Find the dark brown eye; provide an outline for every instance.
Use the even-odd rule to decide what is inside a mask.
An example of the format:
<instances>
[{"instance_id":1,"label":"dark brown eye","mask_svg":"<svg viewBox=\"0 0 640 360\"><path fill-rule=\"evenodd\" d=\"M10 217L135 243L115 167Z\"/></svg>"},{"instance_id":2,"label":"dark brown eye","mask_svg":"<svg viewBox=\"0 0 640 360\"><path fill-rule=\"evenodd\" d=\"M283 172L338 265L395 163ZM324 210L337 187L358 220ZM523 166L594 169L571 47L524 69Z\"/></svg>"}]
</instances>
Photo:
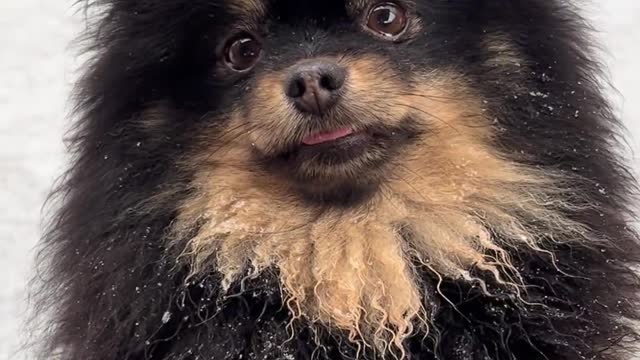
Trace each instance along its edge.
<instances>
[{"instance_id":1,"label":"dark brown eye","mask_svg":"<svg viewBox=\"0 0 640 360\"><path fill-rule=\"evenodd\" d=\"M407 17L406 10L397 4L390 2L386 2L374 6L370 12L367 21L367 27L371 30L378 34L391 39L397 38L404 31L407 26Z\"/></svg>"},{"instance_id":2,"label":"dark brown eye","mask_svg":"<svg viewBox=\"0 0 640 360\"><path fill-rule=\"evenodd\" d=\"M257 62L260 56L262 48L261 43L249 34L242 34L242 35L232 38L227 44L225 48L225 60L228 66L234 70L239 71L246 71L253 67Z\"/></svg>"}]
</instances>

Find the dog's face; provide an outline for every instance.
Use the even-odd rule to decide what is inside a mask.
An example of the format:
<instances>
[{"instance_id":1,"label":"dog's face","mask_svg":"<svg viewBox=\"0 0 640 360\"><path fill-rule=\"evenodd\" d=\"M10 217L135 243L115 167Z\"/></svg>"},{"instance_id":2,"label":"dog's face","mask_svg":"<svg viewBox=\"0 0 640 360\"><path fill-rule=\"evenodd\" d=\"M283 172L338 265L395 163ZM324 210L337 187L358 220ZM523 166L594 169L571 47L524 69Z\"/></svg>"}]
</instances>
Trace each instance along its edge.
<instances>
[{"instance_id":1,"label":"dog's face","mask_svg":"<svg viewBox=\"0 0 640 360\"><path fill-rule=\"evenodd\" d=\"M278 2L270 5L250 1L236 6L240 24L254 23L233 36L223 48L221 66L231 73L253 70L237 110L238 121L246 124L247 139L254 148L254 157L271 171L292 183L306 195L319 195L337 200L377 187L389 162L422 132L426 131L426 123L415 118L428 118L428 113L416 114L409 99L433 95L417 87L424 83L426 77L433 81L435 76L424 61L424 53L415 51L414 41L423 41L422 20L414 3L336 1L325 3Z\"/></svg>"},{"instance_id":2,"label":"dog's face","mask_svg":"<svg viewBox=\"0 0 640 360\"><path fill-rule=\"evenodd\" d=\"M123 12L121 23L133 22L140 33L149 33L144 43L151 57L132 64L129 73L143 72L131 86L148 89L140 96L143 109L132 121L165 149L167 139L179 139L178 155L169 166L189 181L188 197L179 202L170 233L194 275L214 270L223 275L223 289L248 275L275 268L293 315L349 332L349 337L384 349L393 343L397 349L420 321L429 318L427 286L420 280L423 273L482 284L487 277L518 294L523 284L507 250L525 248L543 253L547 239L581 241L587 236L584 227L565 214L587 206L570 188L579 182L558 165L575 167L579 160L562 162L578 153L564 148L564 143L587 144L571 137L584 136L578 103L589 104L585 94L575 94L571 87L582 80L571 67L571 47L551 48L546 42L555 41L545 20L564 9L548 1L523 1L506 5L499 1L255 0L173 2L162 5L143 2ZM163 197L162 192L144 202L152 205ZM162 191L174 195L172 187L163 184ZM157 71L145 73L144 65ZM139 34L131 29L133 42Z\"/></svg>"},{"instance_id":3,"label":"dog's face","mask_svg":"<svg viewBox=\"0 0 640 360\"><path fill-rule=\"evenodd\" d=\"M459 164L464 156L455 147L485 146L490 139L488 115L483 105L482 85L470 77L475 72L521 72L525 62L506 33L487 33L480 24L469 23L468 15L476 7L470 2L453 5L448 2L406 1L334 1L312 2L238 0L225 2L223 10L216 16L225 26L210 40L215 59L209 74L222 89L220 102L226 105L216 110L223 115L220 141L233 143L243 155L233 154L233 162L258 168L265 173L291 185L291 191L301 196L301 201L347 204L369 198L388 182L408 160L421 162L427 171L446 177L449 172L447 162Z\"/></svg>"}]
</instances>

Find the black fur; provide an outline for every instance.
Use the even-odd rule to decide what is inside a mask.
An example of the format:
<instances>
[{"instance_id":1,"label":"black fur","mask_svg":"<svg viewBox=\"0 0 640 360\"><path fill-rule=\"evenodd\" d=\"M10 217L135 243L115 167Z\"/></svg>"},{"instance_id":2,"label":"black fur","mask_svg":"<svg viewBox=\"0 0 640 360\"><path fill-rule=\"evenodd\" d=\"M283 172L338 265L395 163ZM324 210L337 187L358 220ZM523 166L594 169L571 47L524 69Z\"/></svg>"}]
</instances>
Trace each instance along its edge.
<instances>
[{"instance_id":1,"label":"black fur","mask_svg":"<svg viewBox=\"0 0 640 360\"><path fill-rule=\"evenodd\" d=\"M337 359L355 357L355 350L342 335L328 330L320 335L318 344L302 322L294 322L292 338L287 327L289 315L281 300L274 273L237 288L238 296L220 297L216 274L203 275L184 284L188 269L176 261L179 249L167 247L166 231L176 215L176 204L188 195L193 170L178 165L199 130L206 126L203 114L226 112L235 101L242 101L242 90L251 79L218 74L214 48L225 38L232 19L226 15L222 0L101 0L88 6L96 21L85 36L92 56L76 94L78 120L71 141L72 165L54 195L61 202L42 244L42 277L37 311L51 316L48 334L39 355L43 359L81 360L194 359ZM558 169L576 178L574 187L599 209L566 214L590 228L595 236L612 240L588 246L560 245L553 249L556 260L527 250L512 250L513 259L528 285L528 306L497 286L492 286L493 298L464 281L444 280L441 293L456 304L455 308L432 289L438 279L423 275L430 308L435 308L433 337L418 333L406 343L411 359L481 360L488 359L592 359L625 360L639 334L625 319L639 320L638 279L633 270L640 259L640 246L630 223L635 219L631 204L637 186L618 153L621 128L602 93L600 66L594 59L588 26L567 0L419 0L418 7L426 28L421 38L396 50L365 35L333 30L330 24L312 24L324 42L309 51L332 53L344 48L380 53L396 61L399 68L424 67L450 68L462 71L487 101L487 109L495 118L499 135L495 145L521 163ZM531 72L506 72L482 65L488 56L479 45L486 33L505 33L524 55ZM261 66L264 71L288 60L297 51L295 35L274 26L274 41ZM150 103L159 106L168 120L142 125L141 115ZM331 1L315 9L330 18L345 19L342 1ZM283 12L294 9L296 2L280 1Z\"/></svg>"}]
</instances>

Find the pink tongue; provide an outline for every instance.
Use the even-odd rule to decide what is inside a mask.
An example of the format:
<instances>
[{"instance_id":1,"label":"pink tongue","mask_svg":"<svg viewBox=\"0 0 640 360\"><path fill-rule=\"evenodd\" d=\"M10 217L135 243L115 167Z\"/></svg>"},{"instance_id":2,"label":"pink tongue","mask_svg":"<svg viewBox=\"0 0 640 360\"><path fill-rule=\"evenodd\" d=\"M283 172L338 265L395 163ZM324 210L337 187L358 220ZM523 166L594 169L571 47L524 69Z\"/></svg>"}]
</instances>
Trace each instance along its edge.
<instances>
[{"instance_id":1,"label":"pink tongue","mask_svg":"<svg viewBox=\"0 0 640 360\"><path fill-rule=\"evenodd\" d=\"M353 133L353 130L350 128L342 128L333 131L314 134L308 136L303 139L303 144L310 145L314 145L335 140L340 138L345 137Z\"/></svg>"}]
</instances>

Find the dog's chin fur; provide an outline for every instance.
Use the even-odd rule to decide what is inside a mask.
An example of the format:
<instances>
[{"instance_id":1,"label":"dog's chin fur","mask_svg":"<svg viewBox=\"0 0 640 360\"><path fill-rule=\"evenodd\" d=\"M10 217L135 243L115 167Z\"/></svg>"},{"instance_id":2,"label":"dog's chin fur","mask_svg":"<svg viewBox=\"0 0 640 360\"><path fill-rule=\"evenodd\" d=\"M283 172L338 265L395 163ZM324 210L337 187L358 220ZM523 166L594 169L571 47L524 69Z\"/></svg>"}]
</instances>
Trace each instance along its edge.
<instances>
[{"instance_id":1,"label":"dog's chin fur","mask_svg":"<svg viewBox=\"0 0 640 360\"><path fill-rule=\"evenodd\" d=\"M586 26L574 8L559 0L428 2L402 1L411 17L402 38L389 42L362 28L369 2L330 0L325 2L241 0L101 1L98 22L87 35L94 56L77 88L77 122L70 140L73 162L54 194L56 212L43 239L33 325L45 325L39 359L81 360L302 359L414 359L629 360L640 337L632 322L640 320L639 287L640 246L634 229L636 184L618 151L621 126L601 93L598 64L592 61ZM384 135L333 162L303 155L295 164L281 156L327 124L296 110L281 88L292 65L316 57L346 68L347 75L339 103L319 120L363 132L374 128ZM254 68L240 73L224 65L219 51L237 30L264 31L265 48Z\"/></svg>"}]
</instances>

